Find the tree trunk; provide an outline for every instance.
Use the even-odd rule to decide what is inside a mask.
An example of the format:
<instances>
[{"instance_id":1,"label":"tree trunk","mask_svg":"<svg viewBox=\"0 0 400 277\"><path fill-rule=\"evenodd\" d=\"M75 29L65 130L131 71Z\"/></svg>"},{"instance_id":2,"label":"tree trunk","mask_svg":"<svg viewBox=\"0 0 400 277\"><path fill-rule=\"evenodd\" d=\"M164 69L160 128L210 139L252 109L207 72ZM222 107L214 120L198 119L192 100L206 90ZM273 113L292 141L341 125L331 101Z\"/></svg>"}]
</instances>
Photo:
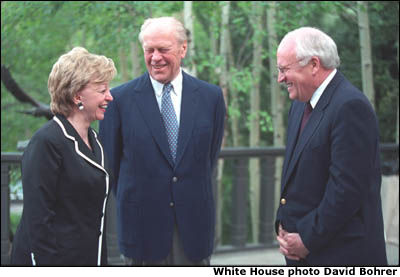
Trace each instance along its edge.
<instances>
[{"instance_id":1,"label":"tree trunk","mask_svg":"<svg viewBox=\"0 0 400 277\"><path fill-rule=\"evenodd\" d=\"M128 77L126 78L129 80L136 78L141 75L142 75L143 71L141 66L141 62L143 58L140 54L141 45L139 42L137 33L133 32L132 35L133 39L130 43L130 55L132 66L132 70L131 72L132 76L129 76L129 73L127 73ZM128 10L132 20L140 16L135 10L132 5L128 4L123 4L123 8L124 7ZM124 62L126 63L127 58L121 57L121 63ZM123 74L123 78L125 78L124 76ZM151 17L150 14L149 17Z\"/></svg>"},{"instance_id":2,"label":"tree trunk","mask_svg":"<svg viewBox=\"0 0 400 277\"><path fill-rule=\"evenodd\" d=\"M119 57L119 62L120 60L119 66L120 64L119 73L120 73L122 77L122 81L125 82L129 81L130 78L127 67L128 69L126 54L123 47L120 47L118 51Z\"/></svg>"},{"instance_id":3,"label":"tree trunk","mask_svg":"<svg viewBox=\"0 0 400 277\"><path fill-rule=\"evenodd\" d=\"M184 22L185 28L189 31L188 40L188 49L187 54L185 58L185 61L187 61L186 65L186 69L188 73L194 76L197 76L196 67L194 59L195 51L195 37L193 23L192 2L193 1L184 1Z\"/></svg>"},{"instance_id":4,"label":"tree trunk","mask_svg":"<svg viewBox=\"0 0 400 277\"><path fill-rule=\"evenodd\" d=\"M220 54L218 47L219 44L218 41L220 39L218 36L218 30L220 30L222 34L223 30L222 26L224 26L225 25L219 26L219 22L215 19L220 17L219 11L214 11L211 19L209 31L210 40L209 40L212 57L215 57ZM214 69L214 74L217 76L221 74L220 68L216 67ZM227 98L224 99L227 100Z\"/></svg>"},{"instance_id":5,"label":"tree trunk","mask_svg":"<svg viewBox=\"0 0 400 277\"><path fill-rule=\"evenodd\" d=\"M226 107L227 111L228 103L228 56L227 37L229 37L229 17L230 1L225 1L222 5L222 23L221 30L220 53L221 57L222 55L223 61L221 67L219 84L222 89ZM217 245L220 245L222 241L223 226L222 213L223 209L224 193L222 185L222 181L224 166L224 159L219 159L218 163L217 182L217 197L216 226L216 239ZM224 129L224 135L221 148L224 148L226 142L225 138L228 133L228 128L226 123ZM212 44L212 49L216 50L215 44ZM211 28L211 34L213 31Z\"/></svg>"},{"instance_id":6,"label":"tree trunk","mask_svg":"<svg viewBox=\"0 0 400 277\"><path fill-rule=\"evenodd\" d=\"M139 56L140 52L140 45L138 42L138 40L135 40L131 42L131 51L132 71L132 76L129 78L132 79L136 78L141 75L142 75L143 71L142 72L141 61L142 57Z\"/></svg>"},{"instance_id":7,"label":"tree trunk","mask_svg":"<svg viewBox=\"0 0 400 277\"><path fill-rule=\"evenodd\" d=\"M229 45L228 47L229 41L229 17L230 1L223 1L222 6L222 24L221 28L220 49L220 55L224 61L221 66L220 77L220 86L222 89L224 97L227 103L228 97L228 57Z\"/></svg>"},{"instance_id":8,"label":"tree trunk","mask_svg":"<svg viewBox=\"0 0 400 277\"><path fill-rule=\"evenodd\" d=\"M284 146L285 131L284 122L284 110L286 99L285 95L282 92L277 81L277 71L276 66L277 62L276 57L276 52L278 41L275 27L276 23L275 15L276 13L276 1L271 1L267 10L267 20L268 42L270 56L269 63L271 94L271 111L274 130L273 139L273 145L276 147L280 147ZM279 205L281 180L281 174L283 163L283 157L277 157L275 161L275 197L274 195L275 203L275 209L277 209Z\"/></svg>"},{"instance_id":9,"label":"tree trunk","mask_svg":"<svg viewBox=\"0 0 400 277\"><path fill-rule=\"evenodd\" d=\"M239 147L241 139L240 140L239 121L240 114L239 99L238 92L233 85L233 82L228 82L230 94L229 92L230 100L229 105L230 109L229 110L229 117L231 125L232 135L232 147ZM234 68L239 71L243 69L240 66L235 64L235 61L233 55L230 33L228 31L227 37L228 57L229 63L229 68Z\"/></svg>"},{"instance_id":10,"label":"tree trunk","mask_svg":"<svg viewBox=\"0 0 400 277\"><path fill-rule=\"evenodd\" d=\"M397 117L396 122L397 120L396 135L396 143L399 144L399 93L397 93L397 99L398 97L397 104ZM399 34L396 35L398 36L397 43L397 60L398 70L399 68Z\"/></svg>"},{"instance_id":11,"label":"tree trunk","mask_svg":"<svg viewBox=\"0 0 400 277\"><path fill-rule=\"evenodd\" d=\"M263 10L260 6L258 2L253 1L252 6L251 20L254 32L253 37L253 60L252 65L253 89L250 93L250 139L249 143L250 147L260 147L260 126L259 122L260 100L260 83L262 67L262 32L263 28L262 23ZM251 158L249 161L249 174L250 196L252 231L253 242L258 244L259 238L259 234L260 188L260 158Z\"/></svg>"},{"instance_id":12,"label":"tree trunk","mask_svg":"<svg viewBox=\"0 0 400 277\"><path fill-rule=\"evenodd\" d=\"M375 96L373 80L373 69L371 51L370 33L368 13L368 2L364 1L357 1L357 6L358 22L360 42L362 70L362 80L363 90L366 95L370 101L373 107L375 107Z\"/></svg>"}]
</instances>

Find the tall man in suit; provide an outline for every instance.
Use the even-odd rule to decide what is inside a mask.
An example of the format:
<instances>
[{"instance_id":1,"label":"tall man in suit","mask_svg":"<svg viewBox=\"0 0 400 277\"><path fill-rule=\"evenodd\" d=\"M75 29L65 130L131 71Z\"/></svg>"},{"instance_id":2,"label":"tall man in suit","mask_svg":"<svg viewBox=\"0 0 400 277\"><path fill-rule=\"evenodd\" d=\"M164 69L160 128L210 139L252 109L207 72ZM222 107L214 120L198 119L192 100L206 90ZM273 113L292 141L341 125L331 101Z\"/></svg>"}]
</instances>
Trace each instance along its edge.
<instances>
[{"instance_id":1,"label":"tall man in suit","mask_svg":"<svg viewBox=\"0 0 400 277\"><path fill-rule=\"evenodd\" d=\"M293 101L289 114L286 150L282 176L280 204L277 212L276 225L277 238L288 265L383 265L387 264L384 236L380 192L381 181L378 125L374 111L367 98L336 69L340 62L335 42L327 35L316 28L304 27L288 33L281 42L277 51L277 60L279 73L278 82L286 84L289 96Z\"/></svg>"},{"instance_id":2,"label":"tall man in suit","mask_svg":"<svg viewBox=\"0 0 400 277\"><path fill-rule=\"evenodd\" d=\"M100 124L100 134L105 150L112 165L115 179L113 188L116 193L117 207L117 225L119 246L127 265L208 265L210 256L213 250L215 219L215 211L212 190L212 174L221 146L225 113L225 105L221 89L191 76L182 71L180 66L187 50L187 42L186 31L182 23L171 17L146 19L141 28L139 39L143 47L145 63L148 71L143 75L111 90L114 102L108 106L105 118Z\"/></svg>"}]
</instances>

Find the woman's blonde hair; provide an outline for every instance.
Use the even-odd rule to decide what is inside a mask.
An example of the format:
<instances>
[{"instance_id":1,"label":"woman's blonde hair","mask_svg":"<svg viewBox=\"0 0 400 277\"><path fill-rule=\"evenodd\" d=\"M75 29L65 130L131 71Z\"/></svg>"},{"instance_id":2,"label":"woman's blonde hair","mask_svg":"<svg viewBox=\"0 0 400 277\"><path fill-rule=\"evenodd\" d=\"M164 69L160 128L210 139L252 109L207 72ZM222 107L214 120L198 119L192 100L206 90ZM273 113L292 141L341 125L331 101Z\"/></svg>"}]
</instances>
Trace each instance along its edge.
<instances>
[{"instance_id":1,"label":"woman's blonde hair","mask_svg":"<svg viewBox=\"0 0 400 277\"><path fill-rule=\"evenodd\" d=\"M79 91L81 91L89 82L98 83L110 82L117 73L113 60L104 56L89 53L85 48L79 47L75 47L69 52L62 55L54 65L48 79L48 88L51 99L50 107L52 112L55 114L61 114L68 117L74 105L73 99Z\"/></svg>"}]
</instances>

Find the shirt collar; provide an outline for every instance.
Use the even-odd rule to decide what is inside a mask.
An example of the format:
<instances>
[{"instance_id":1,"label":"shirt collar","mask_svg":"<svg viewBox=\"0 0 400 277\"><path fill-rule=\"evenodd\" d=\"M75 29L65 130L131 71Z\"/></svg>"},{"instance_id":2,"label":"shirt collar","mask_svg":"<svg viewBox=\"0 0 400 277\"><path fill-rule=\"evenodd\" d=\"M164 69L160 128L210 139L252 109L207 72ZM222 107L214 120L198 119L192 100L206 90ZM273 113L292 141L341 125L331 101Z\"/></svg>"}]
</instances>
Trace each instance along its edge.
<instances>
[{"instance_id":1,"label":"shirt collar","mask_svg":"<svg viewBox=\"0 0 400 277\"><path fill-rule=\"evenodd\" d=\"M182 69L180 68L179 72L175 79L171 81L173 88L172 92L177 95L182 89L182 79L183 81ZM163 91L164 84L157 81L158 80L153 79L151 75L149 74L152 85L155 92L158 97L161 97L162 95L162 89Z\"/></svg>"},{"instance_id":2,"label":"shirt collar","mask_svg":"<svg viewBox=\"0 0 400 277\"><path fill-rule=\"evenodd\" d=\"M310 100L310 103L313 108L314 109L323 93L326 88L335 75L337 71L337 69L334 69L323 82L317 89L312 96Z\"/></svg>"}]
</instances>

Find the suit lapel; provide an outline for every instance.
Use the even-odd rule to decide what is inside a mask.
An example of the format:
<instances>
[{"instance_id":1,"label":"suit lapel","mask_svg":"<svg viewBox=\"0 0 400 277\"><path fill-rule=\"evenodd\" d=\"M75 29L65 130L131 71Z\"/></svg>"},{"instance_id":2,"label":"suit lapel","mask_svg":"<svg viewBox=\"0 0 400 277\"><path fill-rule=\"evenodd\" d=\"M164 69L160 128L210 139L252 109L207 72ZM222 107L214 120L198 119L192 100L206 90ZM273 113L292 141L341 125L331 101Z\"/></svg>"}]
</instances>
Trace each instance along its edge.
<instances>
[{"instance_id":1,"label":"suit lapel","mask_svg":"<svg viewBox=\"0 0 400 277\"><path fill-rule=\"evenodd\" d=\"M195 120L195 116L197 112L197 93L198 86L187 74L182 71L183 77L181 109L180 122L178 139L178 143L176 161L176 166L179 163L184 153L186 147L191 136Z\"/></svg>"},{"instance_id":2,"label":"suit lapel","mask_svg":"<svg viewBox=\"0 0 400 277\"><path fill-rule=\"evenodd\" d=\"M316 130L320 122L323 117L323 111L316 109L314 109L302 133L298 135L297 142L295 145L293 153L290 160L288 164L287 172L285 176L284 183L285 184L287 183L288 179L293 172L296 165L306 145ZM284 188L282 186L282 191ZM300 119L301 122L301 116ZM297 130L298 133L298 127Z\"/></svg>"},{"instance_id":3,"label":"suit lapel","mask_svg":"<svg viewBox=\"0 0 400 277\"><path fill-rule=\"evenodd\" d=\"M146 72L143 76L141 81L135 89L134 97L137 104L138 108L142 114L145 121L161 151L172 166L174 165L170 151L167 138L160 111L155 96L154 90L151 84L149 75Z\"/></svg>"},{"instance_id":4,"label":"suit lapel","mask_svg":"<svg viewBox=\"0 0 400 277\"><path fill-rule=\"evenodd\" d=\"M293 111L291 113L291 119L293 120L289 120L288 132L289 132L287 136L288 141L287 142L286 151L283 168L282 181L281 180L282 186L282 188L286 181L285 175L286 177L289 164L293 155L297 140L297 137L299 130L304 109L304 103L302 106L299 102L298 104L294 103L292 107Z\"/></svg>"},{"instance_id":5,"label":"suit lapel","mask_svg":"<svg viewBox=\"0 0 400 277\"><path fill-rule=\"evenodd\" d=\"M104 155L103 150L93 130L89 127L88 134L90 141L91 139L91 144L93 148L94 153L87 147L80 136L74 128L64 116L60 115L57 115L52 118L60 127L65 137L71 140L74 144L74 148L77 154L80 156L90 164L95 167L101 170L108 176L108 174L104 167Z\"/></svg>"},{"instance_id":6,"label":"suit lapel","mask_svg":"<svg viewBox=\"0 0 400 277\"><path fill-rule=\"evenodd\" d=\"M93 154L96 160L99 163L104 167L104 155L101 144L99 142L97 138L97 133L96 135L95 131L90 128L89 131L89 139L91 142L91 143L93 150L92 154Z\"/></svg>"},{"instance_id":7,"label":"suit lapel","mask_svg":"<svg viewBox=\"0 0 400 277\"><path fill-rule=\"evenodd\" d=\"M290 141L288 141L288 151L286 155L285 160L283 171L284 173L282 177L283 180L281 188L282 193L290 177L293 173L297 163L306 145L313 135L317 130L320 123L324 115L324 111L328 105L334 93L337 86L343 78L340 72L338 71L323 93L312 113L302 133L297 136L302 118L303 110L304 112L305 103L302 103L302 105L297 105L297 108L293 115L296 119L290 134Z\"/></svg>"}]
</instances>

